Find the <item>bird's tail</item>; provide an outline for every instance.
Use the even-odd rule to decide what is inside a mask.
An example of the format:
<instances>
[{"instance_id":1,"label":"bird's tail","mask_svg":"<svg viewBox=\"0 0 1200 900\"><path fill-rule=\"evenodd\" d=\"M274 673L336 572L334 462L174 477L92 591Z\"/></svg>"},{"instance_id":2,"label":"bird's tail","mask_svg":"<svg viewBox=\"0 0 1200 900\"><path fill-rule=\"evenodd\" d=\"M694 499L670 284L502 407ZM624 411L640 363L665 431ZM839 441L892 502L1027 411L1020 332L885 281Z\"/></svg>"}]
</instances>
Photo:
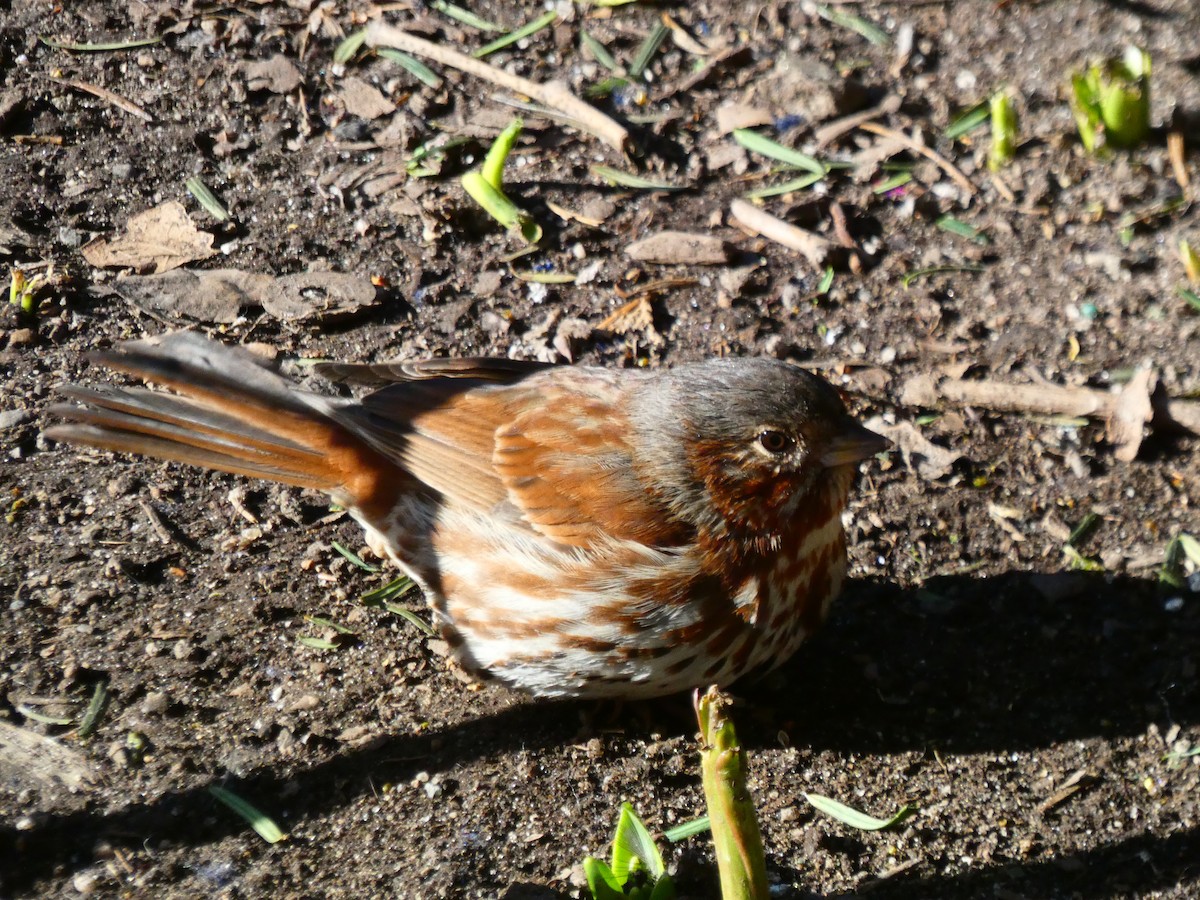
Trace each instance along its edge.
<instances>
[{"instance_id":1,"label":"bird's tail","mask_svg":"<svg viewBox=\"0 0 1200 900\"><path fill-rule=\"evenodd\" d=\"M45 435L54 440L143 455L324 491L341 502L361 509L392 498L379 496L381 488L392 494L398 486L398 469L338 420L335 400L303 392L256 360L248 352L205 339L194 332L179 332L162 337L122 344L112 351L94 354L91 361L172 390L175 394L136 387L100 387L64 386L60 391L76 403L55 405L50 412L69 421L47 428Z\"/></svg>"}]
</instances>

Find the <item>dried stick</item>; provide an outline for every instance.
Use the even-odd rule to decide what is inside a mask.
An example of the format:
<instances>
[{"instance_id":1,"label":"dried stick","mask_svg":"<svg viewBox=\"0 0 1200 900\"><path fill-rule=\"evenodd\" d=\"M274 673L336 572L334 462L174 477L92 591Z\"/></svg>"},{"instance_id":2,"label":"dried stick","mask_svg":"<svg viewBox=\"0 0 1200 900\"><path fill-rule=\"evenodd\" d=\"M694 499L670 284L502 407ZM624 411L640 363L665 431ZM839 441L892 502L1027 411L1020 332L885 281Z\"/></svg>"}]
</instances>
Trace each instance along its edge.
<instances>
[{"instance_id":1,"label":"dried stick","mask_svg":"<svg viewBox=\"0 0 1200 900\"><path fill-rule=\"evenodd\" d=\"M730 211L734 218L747 229L791 249L798 251L817 267L824 266L830 252L834 246L832 242L816 234L794 226L754 206L745 200L738 199L731 202Z\"/></svg>"},{"instance_id":2,"label":"dried stick","mask_svg":"<svg viewBox=\"0 0 1200 900\"><path fill-rule=\"evenodd\" d=\"M947 402L958 405L982 407L998 411L1042 415L1078 416L1096 418L1105 422L1110 440L1118 446L1118 458L1131 459L1136 453L1142 427L1148 421L1154 426L1181 429L1200 435L1200 402L1168 398L1152 389L1153 378L1150 372L1143 371L1118 394L1087 388L1069 388L1050 385L1013 384L990 381L971 381L950 378L939 380L935 376L923 375L908 379L901 388L899 398L903 405L932 407Z\"/></svg>"},{"instance_id":3,"label":"dried stick","mask_svg":"<svg viewBox=\"0 0 1200 900\"><path fill-rule=\"evenodd\" d=\"M901 98L897 95L889 95L879 104L871 108L836 119L818 128L814 133L815 148L820 149L845 134L876 118L898 111L901 105Z\"/></svg>"},{"instance_id":4,"label":"dried stick","mask_svg":"<svg viewBox=\"0 0 1200 900\"><path fill-rule=\"evenodd\" d=\"M367 29L366 43L370 46L387 46L449 66L465 73L491 82L506 89L529 97L547 106L553 107L574 119L580 129L594 135L624 154L628 152L630 141L627 129L583 100L573 95L564 83L557 81L539 83L504 71L453 49L439 45L382 22L376 20Z\"/></svg>"},{"instance_id":5,"label":"dried stick","mask_svg":"<svg viewBox=\"0 0 1200 900\"><path fill-rule=\"evenodd\" d=\"M116 107L149 123L153 123L154 119L152 115L139 105L101 86L86 82L49 76L47 76L49 81L90 94Z\"/></svg>"},{"instance_id":6,"label":"dried stick","mask_svg":"<svg viewBox=\"0 0 1200 900\"><path fill-rule=\"evenodd\" d=\"M953 163L924 144L898 130L894 129L872 122L865 122L857 126L862 130L892 139L903 144L913 151L922 155L934 162L964 190L970 195L977 193L977 188Z\"/></svg>"}]
</instances>

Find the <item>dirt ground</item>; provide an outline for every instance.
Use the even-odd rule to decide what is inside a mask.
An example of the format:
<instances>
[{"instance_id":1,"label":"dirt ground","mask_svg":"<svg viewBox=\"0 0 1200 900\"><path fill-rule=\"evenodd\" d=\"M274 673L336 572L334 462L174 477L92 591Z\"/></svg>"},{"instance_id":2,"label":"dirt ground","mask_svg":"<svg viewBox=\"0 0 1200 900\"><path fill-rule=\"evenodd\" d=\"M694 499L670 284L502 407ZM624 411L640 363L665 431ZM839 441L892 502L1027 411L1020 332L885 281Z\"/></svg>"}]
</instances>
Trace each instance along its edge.
<instances>
[{"instance_id":1,"label":"dirt ground","mask_svg":"<svg viewBox=\"0 0 1200 900\"><path fill-rule=\"evenodd\" d=\"M1012 898L1198 897L1200 892L1200 576L1181 565L1175 587L1160 579L1167 544L1182 531L1200 535L1200 439L1157 429L1127 463L1096 420L902 401L901 386L918 374L1111 390L1148 366L1171 397L1200 390L1200 316L1181 296L1180 237L1200 246L1197 215L1167 154L1168 129L1184 135L1186 171L1200 176L1200 9L1190 1L635 4L604 9L559 2L560 22L488 60L539 81L560 78L580 94L610 74L580 42L585 30L627 67L664 13L677 24L637 84L593 101L629 124L639 149L632 163L594 137L532 113L506 173L507 190L546 230L533 254L476 209L457 181L516 111L507 92L443 66L438 89L364 48L343 66L332 59L342 37L378 14L449 46L473 49L490 38L426 5L263 0L240 4L0 2L0 264L55 275L33 316L6 304L0 313L0 488L0 725L0 896L582 897L582 858L606 855L620 804L628 799L654 830L692 819L704 810L689 698L621 708L541 703L457 678L418 628L358 599L395 573L362 571L335 552L333 541L363 553L360 531L319 496L164 464L53 445L39 436L57 382L100 378L83 356L115 341L184 326L273 348L299 378L293 359L495 354L651 367L715 355L771 354L812 366L843 387L861 415L913 426L933 444L865 465L849 528L854 578L825 630L767 681L738 687L737 723L747 745L775 897ZM174 295L124 266L88 262L93 237L120 238L133 216L171 201L180 203L216 253L184 267L302 278L290 304L211 309L211 288ZM733 103L777 141L847 164L810 189L763 200L763 209L857 249L837 262L827 290L821 265L733 225L730 201L789 178L718 130L718 110ZM1100 159L1082 152L1065 97L1069 71L1131 43L1153 55L1153 133L1142 148ZM877 191L897 171L867 159L888 137L854 129L817 148L816 128L891 97L900 105L873 121L922 139L970 180L970 191L930 158L891 148L913 180ZM1022 142L1014 165L990 175L986 127L953 142L942 135L959 113L1006 85L1018 100ZM717 235L735 248L723 266L664 265L630 259L628 244L665 228ZM704 835L663 848L682 897L716 895L715 861ZM809 807L804 792L824 794L881 817L910 802L919 811L895 831L858 832ZM221 785L269 813L290 838L268 845L207 790ZM471 9L508 30L545 12L543 3L477 3ZM589 169L598 163L688 188L675 194L613 186ZM327 272L356 275L355 301L326 309ZM198 175L232 213L221 224L184 187ZM77 51L38 41L162 41L128 49ZM419 146L464 139L426 161L433 174L405 170ZM100 684L107 700L89 737L78 726ZM576 273L576 283L531 283L515 273ZM856 15L885 33L876 44L838 16ZM978 240L946 230L946 214L982 233ZM307 646L300 637L337 638L331 651ZM340 636L311 615L354 630Z\"/></svg>"}]
</instances>

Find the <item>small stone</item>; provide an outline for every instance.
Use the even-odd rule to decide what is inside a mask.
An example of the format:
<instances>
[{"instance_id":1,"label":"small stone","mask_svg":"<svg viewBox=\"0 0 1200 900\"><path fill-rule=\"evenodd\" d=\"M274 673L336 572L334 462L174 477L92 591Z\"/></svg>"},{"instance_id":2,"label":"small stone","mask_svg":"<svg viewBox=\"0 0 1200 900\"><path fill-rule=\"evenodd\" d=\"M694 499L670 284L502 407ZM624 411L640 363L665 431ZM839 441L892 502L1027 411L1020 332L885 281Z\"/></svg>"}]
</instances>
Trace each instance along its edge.
<instances>
[{"instance_id":1,"label":"small stone","mask_svg":"<svg viewBox=\"0 0 1200 900\"><path fill-rule=\"evenodd\" d=\"M150 715L162 715L167 712L169 705L168 696L163 692L150 692L144 698L142 704L142 709L145 714Z\"/></svg>"},{"instance_id":2,"label":"small stone","mask_svg":"<svg viewBox=\"0 0 1200 900\"><path fill-rule=\"evenodd\" d=\"M180 660L185 660L191 655L193 646L189 640L181 639L175 643L172 652L175 659Z\"/></svg>"},{"instance_id":3,"label":"small stone","mask_svg":"<svg viewBox=\"0 0 1200 900\"><path fill-rule=\"evenodd\" d=\"M0 411L0 432L15 427L33 419L33 411L26 409L12 409Z\"/></svg>"},{"instance_id":4,"label":"small stone","mask_svg":"<svg viewBox=\"0 0 1200 900\"><path fill-rule=\"evenodd\" d=\"M75 875L72 880L72 885L77 892L84 895L90 895L96 891L98 884L97 878L93 875L87 872L83 872Z\"/></svg>"},{"instance_id":5,"label":"small stone","mask_svg":"<svg viewBox=\"0 0 1200 900\"><path fill-rule=\"evenodd\" d=\"M9 334L9 347L26 346L34 343L36 334L32 329L28 328L13 329Z\"/></svg>"},{"instance_id":6,"label":"small stone","mask_svg":"<svg viewBox=\"0 0 1200 900\"><path fill-rule=\"evenodd\" d=\"M58 240L60 244L70 249L78 248L83 243L84 237L82 233L77 229L67 226L60 226L58 229Z\"/></svg>"}]
</instances>

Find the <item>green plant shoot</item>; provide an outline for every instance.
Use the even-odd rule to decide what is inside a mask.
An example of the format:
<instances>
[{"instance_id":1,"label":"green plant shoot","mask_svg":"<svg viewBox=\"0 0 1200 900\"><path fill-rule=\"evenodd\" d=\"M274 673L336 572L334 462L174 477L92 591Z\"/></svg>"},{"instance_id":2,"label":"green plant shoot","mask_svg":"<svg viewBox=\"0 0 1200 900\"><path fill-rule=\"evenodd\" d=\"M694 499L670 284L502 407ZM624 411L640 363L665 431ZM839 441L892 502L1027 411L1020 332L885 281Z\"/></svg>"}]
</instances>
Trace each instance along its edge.
<instances>
[{"instance_id":1,"label":"green plant shoot","mask_svg":"<svg viewBox=\"0 0 1200 900\"><path fill-rule=\"evenodd\" d=\"M713 686L702 697L697 694L696 709L701 731L701 761L703 785L719 872L722 900L767 900L769 895L764 853L755 810L746 782L746 755L738 743L732 722L725 714L730 701Z\"/></svg>"},{"instance_id":2,"label":"green plant shoot","mask_svg":"<svg viewBox=\"0 0 1200 900\"><path fill-rule=\"evenodd\" d=\"M1011 163L1014 158L1019 128L1019 120L1011 98L1006 91L999 91L991 97L989 102L990 112L992 141L988 159L989 168L994 172Z\"/></svg>"},{"instance_id":3,"label":"green plant shoot","mask_svg":"<svg viewBox=\"0 0 1200 900\"><path fill-rule=\"evenodd\" d=\"M1132 148L1144 140L1150 129L1150 92L1151 58L1147 52L1135 47L1129 47L1121 59L1092 65L1085 71L1072 75L1072 109L1084 148L1093 153L1106 146Z\"/></svg>"},{"instance_id":4,"label":"green plant shoot","mask_svg":"<svg viewBox=\"0 0 1200 900\"><path fill-rule=\"evenodd\" d=\"M584 868L590 894L596 900L674 900L674 883L666 871L662 857L649 831L628 802L622 805L613 844L611 865L593 857L584 858Z\"/></svg>"},{"instance_id":5,"label":"green plant shoot","mask_svg":"<svg viewBox=\"0 0 1200 900\"><path fill-rule=\"evenodd\" d=\"M461 178L462 187L490 216L507 229L518 231L527 243L536 244L542 236L542 229L527 213L519 209L503 191L502 175L504 166L523 127L522 120L516 119L506 127L496 139L489 150L480 169L466 173Z\"/></svg>"}]
</instances>

